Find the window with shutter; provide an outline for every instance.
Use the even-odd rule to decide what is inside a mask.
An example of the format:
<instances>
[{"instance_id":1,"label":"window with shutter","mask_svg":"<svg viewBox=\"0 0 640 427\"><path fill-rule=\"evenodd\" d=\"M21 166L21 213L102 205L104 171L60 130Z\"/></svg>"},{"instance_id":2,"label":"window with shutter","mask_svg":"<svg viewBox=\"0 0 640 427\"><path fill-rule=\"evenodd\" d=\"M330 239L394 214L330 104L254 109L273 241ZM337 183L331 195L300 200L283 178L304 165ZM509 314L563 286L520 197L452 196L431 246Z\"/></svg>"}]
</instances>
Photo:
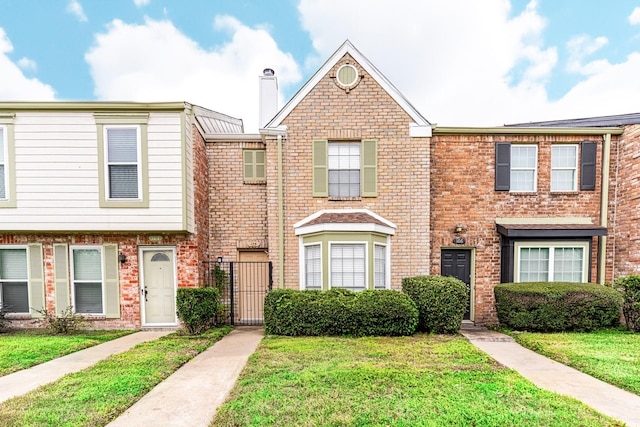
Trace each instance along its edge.
<instances>
[{"instance_id":1,"label":"window with shutter","mask_svg":"<svg viewBox=\"0 0 640 427\"><path fill-rule=\"evenodd\" d=\"M552 146L552 158L551 181L551 191L576 191L577 187L577 145L561 145L557 144Z\"/></svg>"},{"instance_id":2,"label":"window with shutter","mask_svg":"<svg viewBox=\"0 0 640 427\"><path fill-rule=\"evenodd\" d=\"M4 312L25 314L30 312L28 281L27 248L21 247L9 247L7 248L0 248L0 307Z\"/></svg>"},{"instance_id":3,"label":"window with shutter","mask_svg":"<svg viewBox=\"0 0 640 427\"><path fill-rule=\"evenodd\" d=\"M536 191L537 175L537 145L511 145L511 156L510 187L510 191L515 192L532 192Z\"/></svg>"}]
</instances>

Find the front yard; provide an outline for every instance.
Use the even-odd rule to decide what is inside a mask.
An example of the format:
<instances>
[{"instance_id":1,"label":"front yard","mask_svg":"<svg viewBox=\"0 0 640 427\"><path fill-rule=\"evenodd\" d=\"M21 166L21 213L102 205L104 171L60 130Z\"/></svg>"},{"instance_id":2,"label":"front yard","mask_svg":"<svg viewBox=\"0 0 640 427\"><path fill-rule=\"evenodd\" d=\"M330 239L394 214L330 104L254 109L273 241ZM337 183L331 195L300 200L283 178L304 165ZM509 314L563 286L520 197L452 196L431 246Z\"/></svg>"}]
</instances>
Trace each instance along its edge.
<instances>
[{"instance_id":1,"label":"front yard","mask_svg":"<svg viewBox=\"0 0 640 427\"><path fill-rule=\"evenodd\" d=\"M11 330L0 333L0 376L33 366L78 351L131 333L134 331L96 331L84 330L72 335L51 335L44 329L34 329L32 330Z\"/></svg>"},{"instance_id":2,"label":"front yard","mask_svg":"<svg viewBox=\"0 0 640 427\"><path fill-rule=\"evenodd\" d=\"M603 426L620 424L590 409L576 400L538 389L518 374L501 366L460 336L450 336L417 334L411 337L337 338L309 338L265 337L259 349L250 359L228 401L219 410L210 426L270 426L438 426L442 425L479 426Z\"/></svg>"},{"instance_id":3,"label":"front yard","mask_svg":"<svg viewBox=\"0 0 640 427\"><path fill-rule=\"evenodd\" d=\"M603 330L589 333L510 333L518 343L536 352L581 371L601 380L636 394L640 396L640 334L621 330Z\"/></svg>"}]
</instances>

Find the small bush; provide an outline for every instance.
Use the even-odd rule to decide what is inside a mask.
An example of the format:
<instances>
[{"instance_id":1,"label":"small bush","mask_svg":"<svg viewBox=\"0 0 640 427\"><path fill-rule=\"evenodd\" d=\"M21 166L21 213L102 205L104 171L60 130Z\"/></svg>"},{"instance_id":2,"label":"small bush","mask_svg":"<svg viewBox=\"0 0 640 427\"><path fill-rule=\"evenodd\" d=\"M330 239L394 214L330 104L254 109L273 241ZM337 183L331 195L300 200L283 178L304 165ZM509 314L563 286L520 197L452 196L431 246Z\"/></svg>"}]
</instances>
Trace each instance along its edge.
<instances>
[{"instance_id":1,"label":"small bush","mask_svg":"<svg viewBox=\"0 0 640 427\"><path fill-rule=\"evenodd\" d=\"M72 306L69 306L65 309L60 311L60 315L56 315L55 312L49 312L47 309L35 310L43 316L45 327L54 334L67 335L74 333L87 324L86 319L81 315L73 312Z\"/></svg>"},{"instance_id":2,"label":"small bush","mask_svg":"<svg viewBox=\"0 0 640 427\"><path fill-rule=\"evenodd\" d=\"M510 328L522 330L551 332L562 331L588 331L610 327L619 326L622 299L618 292L610 288L595 284L584 283L543 282L541 283L513 283L497 285L494 289L498 317L501 324Z\"/></svg>"},{"instance_id":3,"label":"small bush","mask_svg":"<svg viewBox=\"0 0 640 427\"><path fill-rule=\"evenodd\" d=\"M183 323L188 333L192 335L200 334L215 325L216 319L221 306L219 302L220 294L216 288L178 288L176 300L177 310L177 314L179 318Z\"/></svg>"},{"instance_id":4,"label":"small bush","mask_svg":"<svg viewBox=\"0 0 640 427\"><path fill-rule=\"evenodd\" d=\"M613 287L620 292L623 298L622 310L627 328L632 331L639 332L640 330L640 275L629 275L629 276L617 278L614 282Z\"/></svg>"},{"instance_id":5,"label":"small bush","mask_svg":"<svg viewBox=\"0 0 640 427\"><path fill-rule=\"evenodd\" d=\"M456 333L460 330L465 310L468 304L468 293L466 285L461 281L453 277L433 276L417 276L404 278L401 283L403 291L410 296L417 306L419 313L418 329L429 332L438 333Z\"/></svg>"},{"instance_id":6,"label":"small bush","mask_svg":"<svg viewBox=\"0 0 640 427\"><path fill-rule=\"evenodd\" d=\"M264 326L268 334L295 336L306 335L312 336L335 335L370 336L400 336L414 334L418 313L414 303L404 294L391 290L366 290L357 292L341 289L333 289L329 291L278 289L269 292L266 296L264 310Z\"/></svg>"},{"instance_id":7,"label":"small bush","mask_svg":"<svg viewBox=\"0 0 640 427\"><path fill-rule=\"evenodd\" d=\"M7 325L8 321L8 320L6 317L6 312L1 303L0 305L0 331L5 329Z\"/></svg>"}]
</instances>

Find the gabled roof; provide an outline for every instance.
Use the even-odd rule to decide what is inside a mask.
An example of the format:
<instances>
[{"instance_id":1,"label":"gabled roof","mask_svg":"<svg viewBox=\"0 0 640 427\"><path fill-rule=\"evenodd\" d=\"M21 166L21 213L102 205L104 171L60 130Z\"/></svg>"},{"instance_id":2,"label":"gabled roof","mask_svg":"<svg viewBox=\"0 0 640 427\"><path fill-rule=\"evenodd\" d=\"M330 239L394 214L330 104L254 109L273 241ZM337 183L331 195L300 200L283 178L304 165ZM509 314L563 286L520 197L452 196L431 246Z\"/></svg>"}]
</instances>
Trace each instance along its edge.
<instances>
[{"instance_id":1,"label":"gabled roof","mask_svg":"<svg viewBox=\"0 0 640 427\"><path fill-rule=\"evenodd\" d=\"M265 129L271 129L276 128L281 125L283 121L291 112L313 89L318 83L345 54L349 54L391 97L415 122L411 127L411 136L431 136L431 125L399 91L362 53L355 48L349 40L346 40L307 82L289 101L265 127Z\"/></svg>"},{"instance_id":2,"label":"gabled roof","mask_svg":"<svg viewBox=\"0 0 640 427\"><path fill-rule=\"evenodd\" d=\"M616 127L635 124L640 124L640 113L628 113L630 114L625 114L593 117L573 119L556 120L550 121L535 122L504 125L507 127L588 127Z\"/></svg>"}]
</instances>

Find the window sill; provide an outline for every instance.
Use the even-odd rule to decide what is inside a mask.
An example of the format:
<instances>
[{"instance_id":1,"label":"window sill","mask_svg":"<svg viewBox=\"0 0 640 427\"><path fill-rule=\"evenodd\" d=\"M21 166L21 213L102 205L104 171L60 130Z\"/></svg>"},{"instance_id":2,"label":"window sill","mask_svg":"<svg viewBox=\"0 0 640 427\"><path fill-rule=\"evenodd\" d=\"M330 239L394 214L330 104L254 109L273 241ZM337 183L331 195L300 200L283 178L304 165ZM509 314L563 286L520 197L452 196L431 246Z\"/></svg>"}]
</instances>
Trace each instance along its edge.
<instances>
[{"instance_id":1,"label":"window sill","mask_svg":"<svg viewBox=\"0 0 640 427\"><path fill-rule=\"evenodd\" d=\"M549 193L553 196L576 196L580 194L580 192L578 191L552 191Z\"/></svg>"},{"instance_id":2,"label":"window sill","mask_svg":"<svg viewBox=\"0 0 640 427\"><path fill-rule=\"evenodd\" d=\"M538 196L538 191L526 192L519 191L521 192L509 192L510 195L515 196Z\"/></svg>"},{"instance_id":3,"label":"window sill","mask_svg":"<svg viewBox=\"0 0 640 427\"><path fill-rule=\"evenodd\" d=\"M244 179L243 184L248 185L266 185L266 180L245 180Z\"/></svg>"},{"instance_id":4,"label":"window sill","mask_svg":"<svg viewBox=\"0 0 640 427\"><path fill-rule=\"evenodd\" d=\"M363 199L360 197L335 197L330 196L328 199L330 201L360 201Z\"/></svg>"},{"instance_id":5,"label":"window sill","mask_svg":"<svg viewBox=\"0 0 640 427\"><path fill-rule=\"evenodd\" d=\"M28 320L32 318L31 314L27 313L6 313L6 317L4 317L8 320Z\"/></svg>"}]
</instances>

